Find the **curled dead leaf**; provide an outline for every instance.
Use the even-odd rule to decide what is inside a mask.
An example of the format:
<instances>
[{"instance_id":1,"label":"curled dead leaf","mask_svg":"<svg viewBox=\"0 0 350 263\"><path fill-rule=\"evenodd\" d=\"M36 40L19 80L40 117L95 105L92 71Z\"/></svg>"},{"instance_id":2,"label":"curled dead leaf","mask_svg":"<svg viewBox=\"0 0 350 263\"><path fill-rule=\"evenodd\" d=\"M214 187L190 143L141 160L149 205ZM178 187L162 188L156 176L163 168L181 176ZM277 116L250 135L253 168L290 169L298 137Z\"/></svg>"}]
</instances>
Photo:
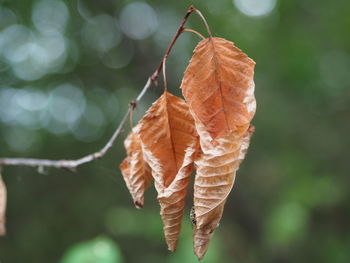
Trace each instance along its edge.
<instances>
[{"instance_id":1,"label":"curled dead leaf","mask_svg":"<svg viewBox=\"0 0 350 263\"><path fill-rule=\"evenodd\" d=\"M165 237L169 250L174 251L177 246L184 209L186 193L190 175L192 171L194 155L198 146L198 137L195 128L193 119L184 100L181 99L165 91L162 96L156 101L152 105L140 122L140 137L142 142L142 146L148 162L152 170L152 175L155 181L155 186L158 193L157 197L159 201L161 210L160 212L164 226L164 231Z\"/></svg>"},{"instance_id":2,"label":"curled dead leaf","mask_svg":"<svg viewBox=\"0 0 350 263\"><path fill-rule=\"evenodd\" d=\"M242 127L238 127L235 132L232 132L223 137L217 138L215 146L211 142L211 137L206 128L199 120L195 118L197 130L200 137L200 141L201 151L195 159L196 170L197 168L194 185L194 200L195 220L196 224L194 228L194 247L195 253L199 259L203 258L208 248L209 242L212 237L214 231L217 227L222 216L225 203L234 183L235 177L240 164L244 158L248 148L253 129L248 129L248 124Z\"/></svg>"},{"instance_id":3,"label":"curled dead leaf","mask_svg":"<svg viewBox=\"0 0 350 263\"><path fill-rule=\"evenodd\" d=\"M184 96L189 105L190 109L199 120L204 124L212 139L225 136L230 132L234 131L238 127L248 125L253 117L256 108L256 104L254 94L254 82L253 78L255 62L251 59L231 42L222 38L213 37L201 40L194 50L194 54L184 74L181 87Z\"/></svg>"},{"instance_id":4,"label":"curled dead leaf","mask_svg":"<svg viewBox=\"0 0 350 263\"><path fill-rule=\"evenodd\" d=\"M144 193L152 179L151 172L149 165L145 162L140 139L138 134L139 126L135 126L129 134L125 140L124 143L127 154L127 157L123 161L120 166L122 173L128 189L133 199L136 208L142 208L144 203Z\"/></svg>"}]
</instances>

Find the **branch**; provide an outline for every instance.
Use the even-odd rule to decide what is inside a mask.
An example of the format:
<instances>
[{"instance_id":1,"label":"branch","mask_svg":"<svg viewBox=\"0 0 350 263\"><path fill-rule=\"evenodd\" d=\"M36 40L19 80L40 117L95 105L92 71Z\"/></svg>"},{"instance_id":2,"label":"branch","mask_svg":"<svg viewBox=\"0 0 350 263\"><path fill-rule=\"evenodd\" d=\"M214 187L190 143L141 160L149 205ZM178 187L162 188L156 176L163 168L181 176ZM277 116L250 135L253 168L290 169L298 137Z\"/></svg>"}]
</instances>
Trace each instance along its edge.
<instances>
[{"instance_id":1,"label":"branch","mask_svg":"<svg viewBox=\"0 0 350 263\"><path fill-rule=\"evenodd\" d=\"M166 51L159 65L152 75L148 79L145 85L134 101L130 102L130 106L124 115L122 120L119 124L112 136L104 146L101 150L82 157L78 159L74 160L52 160L42 159L20 158L0 158L0 168L4 166L21 166L44 167L63 168L67 169L71 171L76 171L77 167L81 165L101 158L110 150L118 136L122 133L123 128L128 119L129 114L133 111L138 103L149 89L151 87L152 83L157 84L157 80L161 71L163 67L164 60L168 57L176 41L184 29L184 26L188 19L191 13L196 10L194 7L190 6L177 29L177 30Z\"/></svg>"}]
</instances>

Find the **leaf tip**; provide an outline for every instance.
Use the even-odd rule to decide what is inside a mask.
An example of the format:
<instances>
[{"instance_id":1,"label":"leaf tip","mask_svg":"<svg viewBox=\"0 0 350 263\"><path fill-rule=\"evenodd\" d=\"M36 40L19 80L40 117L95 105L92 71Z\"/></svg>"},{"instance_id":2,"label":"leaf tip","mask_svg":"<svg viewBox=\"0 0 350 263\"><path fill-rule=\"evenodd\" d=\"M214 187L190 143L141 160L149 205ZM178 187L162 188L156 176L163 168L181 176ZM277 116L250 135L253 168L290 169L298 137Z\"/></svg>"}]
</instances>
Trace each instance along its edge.
<instances>
[{"instance_id":1,"label":"leaf tip","mask_svg":"<svg viewBox=\"0 0 350 263\"><path fill-rule=\"evenodd\" d=\"M207 244L201 246L195 247L195 252L194 250L196 257L197 255L198 261L201 261L204 257L207 251L209 243L205 243Z\"/></svg>"},{"instance_id":2,"label":"leaf tip","mask_svg":"<svg viewBox=\"0 0 350 263\"><path fill-rule=\"evenodd\" d=\"M170 240L166 240L166 241L168 248L169 251L174 252L176 251L178 242L178 239L174 240L174 239Z\"/></svg>"},{"instance_id":3,"label":"leaf tip","mask_svg":"<svg viewBox=\"0 0 350 263\"><path fill-rule=\"evenodd\" d=\"M6 231L5 224L4 223L0 223L0 236L5 236L6 235Z\"/></svg>"},{"instance_id":4,"label":"leaf tip","mask_svg":"<svg viewBox=\"0 0 350 263\"><path fill-rule=\"evenodd\" d=\"M194 252L197 257L199 261L203 259L208 249L209 245L209 243L213 234L213 230L210 230L210 231L199 228L198 228L194 230Z\"/></svg>"},{"instance_id":5,"label":"leaf tip","mask_svg":"<svg viewBox=\"0 0 350 263\"><path fill-rule=\"evenodd\" d=\"M137 209L139 209L143 208L144 202L143 204L143 200L136 200L135 199L134 204Z\"/></svg>"}]
</instances>

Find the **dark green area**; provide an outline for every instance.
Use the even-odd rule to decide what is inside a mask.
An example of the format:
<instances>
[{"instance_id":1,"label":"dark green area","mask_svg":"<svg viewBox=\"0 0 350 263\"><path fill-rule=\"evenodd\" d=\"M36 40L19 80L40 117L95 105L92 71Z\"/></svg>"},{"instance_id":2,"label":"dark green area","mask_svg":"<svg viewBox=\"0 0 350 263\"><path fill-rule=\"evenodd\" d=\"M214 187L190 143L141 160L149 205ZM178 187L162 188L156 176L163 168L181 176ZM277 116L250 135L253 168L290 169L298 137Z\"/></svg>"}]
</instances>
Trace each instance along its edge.
<instances>
[{"instance_id":1,"label":"dark green area","mask_svg":"<svg viewBox=\"0 0 350 263\"><path fill-rule=\"evenodd\" d=\"M99 149L109 138L122 117L130 101L135 97L157 65L188 6L193 3L206 17L214 34L232 41L256 61L256 85L257 113L252 123L257 127L249 152L238 174L234 189L227 202L224 216L203 262L276 263L287 262L350 263L350 167L349 163L350 127L350 2L345 0L279 0L271 13L261 17L243 15L232 0L163 1L159 0L145 1L130 14L124 10L137 2L129 0L76 0L60 2L44 1L2 0L0 6L0 157L29 157L59 159L76 158ZM52 169L39 172L35 169L22 167L7 167L1 172L8 189L7 236L0 239L0 263L45 262L79 263L98 262L197 262L193 254L189 213L191 198L189 200L178 251L172 254L166 250L155 190L147 192L145 206L142 210L135 210L118 167L125 154L122 143L126 130L105 158L81 167L77 173ZM179 96L182 75L199 37L186 32L176 44L167 62L168 89ZM135 112L135 122L163 90L161 86L151 89ZM188 25L204 34L205 30L198 16L192 15ZM152 17L152 7L156 18Z\"/></svg>"}]
</instances>

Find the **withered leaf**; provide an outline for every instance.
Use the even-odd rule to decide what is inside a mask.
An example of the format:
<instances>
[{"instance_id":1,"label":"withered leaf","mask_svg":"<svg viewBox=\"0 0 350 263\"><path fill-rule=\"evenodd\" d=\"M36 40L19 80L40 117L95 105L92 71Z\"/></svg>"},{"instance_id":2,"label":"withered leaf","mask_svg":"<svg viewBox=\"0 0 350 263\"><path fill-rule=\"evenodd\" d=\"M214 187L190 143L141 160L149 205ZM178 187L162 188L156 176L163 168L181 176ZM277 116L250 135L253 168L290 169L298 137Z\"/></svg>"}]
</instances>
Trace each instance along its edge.
<instances>
[{"instance_id":1,"label":"withered leaf","mask_svg":"<svg viewBox=\"0 0 350 263\"><path fill-rule=\"evenodd\" d=\"M191 110L204 125L209 133L212 139L219 137L225 137L229 131L234 131L237 127L249 124L255 112L256 106L254 95L254 83L253 79L255 62L251 59L231 42L221 38L213 37L201 40L194 50L194 54L185 72L181 87L184 96Z\"/></svg>"},{"instance_id":2,"label":"withered leaf","mask_svg":"<svg viewBox=\"0 0 350 263\"><path fill-rule=\"evenodd\" d=\"M6 204L7 194L6 187L2 179L1 173L0 175L0 236L2 236L6 234L5 222L6 210Z\"/></svg>"},{"instance_id":3,"label":"withered leaf","mask_svg":"<svg viewBox=\"0 0 350 263\"><path fill-rule=\"evenodd\" d=\"M152 175L155 181L155 186L158 193L158 198L161 209L161 215L164 226L164 231L165 237L169 250L173 251L176 249L181 226L182 217L184 212L185 199L190 176L193 165L193 158L198 146L198 137L195 129L194 122L187 105L185 101L165 91L162 96L156 101L152 105L140 122L140 136L145 155L152 170Z\"/></svg>"},{"instance_id":4,"label":"withered leaf","mask_svg":"<svg viewBox=\"0 0 350 263\"><path fill-rule=\"evenodd\" d=\"M127 153L127 157L123 161L120 166L123 176L129 191L133 199L136 208L142 208L144 203L144 193L152 179L151 172L149 165L145 162L140 139L138 134L139 126L136 126L128 135L124 142L124 145Z\"/></svg>"},{"instance_id":5,"label":"withered leaf","mask_svg":"<svg viewBox=\"0 0 350 263\"><path fill-rule=\"evenodd\" d=\"M234 183L236 173L241 162L244 158L248 148L253 129L246 126L237 128L235 132L230 132L225 136L216 139L216 144L212 145L211 138L204 125L196 118L196 125L200 138L201 151L195 159L195 164L197 169L194 186L194 200L195 220L196 224L194 228L194 247L195 253L199 259L203 258L208 248L209 242L222 216L225 203Z\"/></svg>"}]
</instances>

